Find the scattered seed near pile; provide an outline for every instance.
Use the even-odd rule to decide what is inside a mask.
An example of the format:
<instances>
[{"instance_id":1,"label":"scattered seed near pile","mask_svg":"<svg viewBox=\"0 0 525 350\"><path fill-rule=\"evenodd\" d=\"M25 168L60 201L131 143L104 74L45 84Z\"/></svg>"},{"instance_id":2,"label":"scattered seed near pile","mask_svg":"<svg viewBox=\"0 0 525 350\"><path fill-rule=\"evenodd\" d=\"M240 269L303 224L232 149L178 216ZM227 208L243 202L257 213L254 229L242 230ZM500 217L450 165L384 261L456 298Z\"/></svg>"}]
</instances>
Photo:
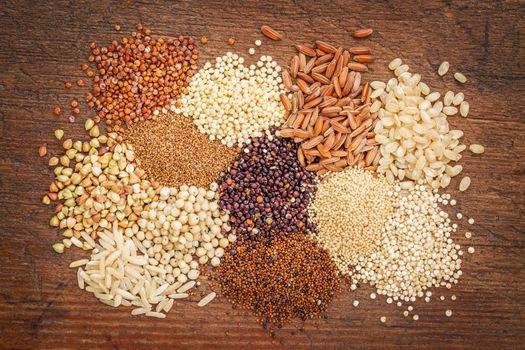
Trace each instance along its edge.
<instances>
[{"instance_id":1,"label":"scattered seed near pile","mask_svg":"<svg viewBox=\"0 0 525 350\"><path fill-rule=\"evenodd\" d=\"M269 26L267 25L263 25L261 28L261 33L265 36L272 40L277 41L282 39L282 34L281 34ZM260 46L260 43L259 45L256 46Z\"/></svg>"},{"instance_id":2,"label":"scattered seed near pile","mask_svg":"<svg viewBox=\"0 0 525 350\"><path fill-rule=\"evenodd\" d=\"M464 176L460 182L459 187L459 191L464 192L462 191L466 191L469 188L471 183L471 179L469 176Z\"/></svg>"},{"instance_id":3,"label":"scattered seed near pile","mask_svg":"<svg viewBox=\"0 0 525 350\"><path fill-rule=\"evenodd\" d=\"M381 232L393 208L394 196L394 190L384 177L378 177L372 172L356 168L347 168L343 172L335 173L324 178L319 184L315 196L308 209L310 217L316 226L315 236L322 246L330 252L340 271L344 274L349 274L352 265L357 264L360 256L371 254L376 242L381 236Z\"/></svg>"},{"instance_id":4,"label":"scattered seed near pile","mask_svg":"<svg viewBox=\"0 0 525 350\"><path fill-rule=\"evenodd\" d=\"M182 93L186 93L189 79L197 68L198 48L194 46L194 39L180 36L176 39L152 38L150 29L145 29L139 24L135 33L129 38L123 38L121 42L113 41L109 46L100 48L95 43L91 43L92 55L88 60L95 63L98 71L93 77L94 81L93 95L87 104L98 111L95 121L105 120L109 131L120 131L126 125L147 119L153 118L154 114L163 108L168 108Z\"/></svg>"},{"instance_id":5,"label":"scattered seed near pile","mask_svg":"<svg viewBox=\"0 0 525 350\"><path fill-rule=\"evenodd\" d=\"M312 227L307 220L307 207L311 194L314 190L314 175L310 173L298 162L296 154L298 148L292 141L271 136L253 140L239 155L231 165L230 169L219 181L220 208L232 212L229 223L232 229L232 233L236 234L241 243L252 245L262 240L269 240L278 235L288 235L295 232L304 231L311 231Z\"/></svg>"},{"instance_id":6,"label":"scattered seed near pile","mask_svg":"<svg viewBox=\"0 0 525 350\"><path fill-rule=\"evenodd\" d=\"M222 57L217 57L215 65L208 62L193 77L187 93L173 107L174 111L188 117L192 117L201 132L209 135L212 140L218 139L224 144L232 147L236 144L240 146L254 137L260 137L265 133L269 136L269 129L274 126L280 126L284 120L285 112L279 97L280 93L285 92L279 76L281 68L270 56L261 56L257 63L248 67L243 66L244 58L229 52Z\"/></svg>"},{"instance_id":7,"label":"scattered seed near pile","mask_svg":"<svg viewBox=\"0 0 525 350\"><path fill-rule=\"evenodd\" d=\"M191 119L170 112L161 116L155 121L149 121L132 125L124 136L133 147L138 160L148 176L166 186L179 186L183 184L194 185L200 187L207 187L221 175L236 156L237 149L227 147L216 141L212 141L205 135L201 134Z\"/></svg>"},{"instance_id":8,"label":"scattered seed near pile","mask_svg":"<svg viewBox=\"0 0 525 350\"><path fill-rule=\"evenodd\" d=\"M469 147L470 151L475 154L480 154L484 153L484 146L479 144L471 144Z\"/></svg>"},{"instance_id":9,"label":"scattered seed near pile","mask_svg":"<svg viewBox=\"0 0 525 350\"><path fill-rule=\"evenodd\" d=\"M448 61L443 61L440 65L438 69L438 74L441 76L443 76L448 72L450 65Z\"/></svg>"},{"instance_id":10,"label":"scattered seed near pile","mask_svg":"<svg viewBox=\"0 0 525 350\"><path fill-rule=\"evenodd\" d=\"M371 105L371 112L378 112L379 120L374 129L375 139L380 145L380 153L382 157L379 161L378 173L383 173L392 185L397 177L403 189L412 188L420 179L435 189L445 188L450 184L451 178L459 174L462 170L462 166L458 164L452 165L452 162L457 162L462 158L461 154L467 147L459 142L463 135L463 130L451 130L447 118L458 113L457 107L447 106L441 101L439 92L431 92L429 87L421 81L421 75L409 73L409 66L402 63L401 59L397 58L389 63L389 68L394 71L395 76L386 83L377 81L370 84L374 90L371 94L371 98L379 98ZM457 101L463 100L462 94L458 94Z\"/></svg>"},{"instance_id":11,"label":"scattered seed near pile","mask_svg":"<svg viewBox=\"0 0 525 350\"><path fill-rule=\"evenodd\" d=\"M417 297L424 297L424 291L428 288L442 286L449 288L456 283L462 274L461 267L462 261L460 257L462 253L459 245L454 243L450 236L456 231L457 225L451 224L448 214L437 205L450 196L446 194L440 195L435 193L426 186L418 185L407 191L403 191L399 185L395 185L394 204L394 210L387 221L376 244L373 254L361 256L352 277L356 281L368 282L377 289L377 293L391 298L395 301L399 300L409 302L415 301Z\"/></svg>"},{"instance_id":12,"label":"scattered seed near pile","mask_svg":"<svg viewBox=\"0 0 525 350\"><path fill-rule=\"evenodd\" d=\"M242 246L235 254L227 253L224 260L211 277L214 283L218 285L228 300L234 304L253 311L262 322L268 322L272 325L279 325L292 318L306 319L319 317L326 309L335 292L339 290L339 279L337 275L337 268L326 251L317 246L315 242L302 233L296 233L287 237L278 237L269 244L262 244L253 250L246 246Z\"/></svg>"},{"instance_id":13,"label":"scattered seed near pile","mask_svg":"<svg viewBox=\"0 0 525 350\"><path fill-rule=\"evenodd\" d=\"M461 83L465 83L467 80L467 78L462 73L458 72L457 71L454 75L454 77L457 81Z\"/></svg>"}]
</instances>

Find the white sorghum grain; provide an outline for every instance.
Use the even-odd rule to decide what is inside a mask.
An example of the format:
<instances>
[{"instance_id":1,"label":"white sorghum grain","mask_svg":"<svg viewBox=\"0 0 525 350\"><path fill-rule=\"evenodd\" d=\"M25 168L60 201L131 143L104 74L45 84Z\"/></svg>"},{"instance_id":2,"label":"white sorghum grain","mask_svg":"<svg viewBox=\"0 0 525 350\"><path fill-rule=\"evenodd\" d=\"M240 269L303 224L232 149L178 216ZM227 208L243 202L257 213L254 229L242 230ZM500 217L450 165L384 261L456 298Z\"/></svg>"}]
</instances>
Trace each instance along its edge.
<instances>
[{"instance_id":1,"label":"white sorghum grain","mask_svg":"<svg viewBox=\"0 0 525 350\"><path fill-rule=\"evenodd\" d=\"M469 231L465 232L465 237L467 238L471 238L472 235L471 232L467 232Z\"/></svg>"},{"instance_id":2,"label":"white sorghum grain","mask_svg":"<svg viewBox=\"0 0 525 350\"><path fill-rule=\"evenodd\" d=\"M188 93L180 98L180 107L173 106L174 111L193 118L200 131L209 135L211 139L218 139L224 144L230 147L236 144L241 145L254 137L260 137L266 132L269 136L269 129L273 126L280 126L284 120L285 110L280 99L280 94L285 92L279 73L281 69L270 56L261 56L257 64L249 67L243 67L244 58L230 52L224 56L217 57L215 67L208 61L192 78L188 89Z\"/></svg>"},{"instance_id":3,"label":"white sorghum grain","mask_svg":"<svg viewBox=\"0 0 525 350\"><path fill-rule=\"evenodd\" d=\"M380 319L381 322L384 323L386 322L386 317L385 316L381 316Z\"/></svg>"},{"instance_id":4,"label":"white sorghum grain","mask_svg":"<svg viewBox=\"0 0 525 350\"><path fill-rule=\"evenodd\" d=\"M457 81L461 83L465 83L467 80L467 78L462 73L458 72L457 71L454 75L454 77Z\"/></svg>"},{"instance_id":5,"label":"white sorghum grain","mask_svg":"<svg viewBox=\"0 0 525 350\"><path fill-rule=\"evenodd\" d=\"M443 76L448 72L450 64L446 61L443 61L440 65L438 69L438 74L441 76Z\"/></svg>"},{"instance_id":6,"label":"white sorghum grain","mask_svg":"<svg viewBox=\"0 0 525 350\"><path fill-rule=\"evenodd\" d=\"M445 313L447 317L451 317L452 315L452 310L448 309Z\"/></svg>"},{"instance_id":7,"label":"white sorghum grain","mask_svg":"<svg viewBox=\"0 0 525 350\"><path fill-rule=\"evenodd\" d=\"M456 295L452 295L451 298L451 300L455 301L457 299Z\"/></svg>"},{"instance_id":8,"label":"white sorghum grain","mask_svg":"<svg viewBox=\"0 0 525 350\"><path fill-rule=\"evenodd\" d=\"M370 296L371 299L376 299L376 294L375 293L371 293Z\"/></svg>"},{"instance_id":9,"label":"white sorghum grain","mask_svg":"<svg viewBox=\"0 0 525 350\"><path fill-rule=\"evenodd\" d=\"M413 320L415 321L419 320L419 315L415 314L414 316L413 314Z\"/></svg>"},{"instance_id":10,"label":"white sorghum grain","mask_svg":"<svg viewBox=\"0 0 525 350\"><path fill-rule=\"evenodd\" d=\"M257 46L261 46L262 43L261 40L255 40L254 44Z\"/></svg>"},{"instance_id":11,"label":"white sorghum grain","mask_svg":"<svg viewBox=\"0 0 525 350\"><path fill-rule=\"evenodd\" d=\"M432 286L441 286L451 283L456 283L460 275L461 260L458 256L460 247L454 243L450 237L456 229L451 225L447 213L441 210L437 204L440 195L422 185L418 185L405 193L401 193L400 186L396 185L395 189L397 194L393 212L390 216L372 254L368 256L364 255L360 257L353 276L354 280L372 283L380 294L407 302L414 301L416 297L423 296L423 291Z\"/></svg>"},{"instance_id":12,"label":"white sorghum grain","mask_svg":"<svg viewBox=\"0 0 525 350\"><path fill-rule=\"evenodd\" d=\"M358 300L354 300L353 302L353 306L356 307L358 307L359 303L359 301Z\"/></svg>"},{"instance_id":13,"label":"white sorghum grain","mask_svg":"<svg viewBox=\"0 0 525 350\"><path fill-rule=\"evenodd\" d=\"M469 218L468 221L469 224L473 225L475 222L476 221L472 218Z\"/></svg>"},{"instance_id":14,"label":"white sorghum grain","mask_svg":"<svg viewBox=\"0 0 525 350\"><path fill-rule=\"evenodd\" d=\"M473 247L468 247L468 253L473 254L475 252L475 248Z\"/></svg>"},{"instance_id":15,"label":"white sorghum grain","mask_svg":"<svg viewBox=\"0 0 525 350\"><path fill-rule=\"evenodd\" d=\"M396 78L392 78L385 87L378 83L371 85L373 91L370 96L377 96L377 100L372 105L379 101L381 105L377 107L380 120L373 129L376 134L375 139L380 145L381 158L377 172L385 175L390 184L397 178L401 181L401 186L405 189L411 188L419 179L435 188L444 188L449 185L451 178L459 174L463 168L459 165L452 166L448 163L459 161L465 146L459 143L464 133L460 130L451 130L447 118L458 113L458 108L450 105L453 93L449 92L445 96L445 103L439 100L440 96L439 92L430 92L427 85L421 82L420 74L412 74L408 72L408 66L402 65L395 69ZM398 71L402 67L404 72Z\"/></svg>"},{"instance_id":16,"label":"white sorghum grain","mask_svg":"<svg viewBox=\"0 0 525 350\"><path fill-rule=\"evenodd\" d=\"M471 183L471 181L470 177L466 176L464 177L463 177L459 185L459 191L466 191L469 187Z\"/></svg>"},{"instance_id":17,"label":"white sorghum grain","mask_svg":"<svg viewBox=\"0 0 525 350\"><path fill-rule=\"evenodd\" d=\"M469 147L470 151L475 154L480 154L484 153L484 146L479 144L471 144Z\"/></svg>"},{"instance_id":18,"label":"white sorghum grain","mask_svg":"<svg viewBox=\"0 0 525 350\"><path fill-rule=\"evenodd\" d=\"M250 48L248 51L248 52L250 55L254 55L255 53L255 49L254 48Z\"/></svg>"},{"instance_id":19,"label":"white sorghum grain","mask_svg":"<svg viewBox=\"0 0 525 350\"><path fill-rule=\"evenodd\" d=\"M359 255L371 253L376 241L380 238L382 229L392 209L394 191L392 186L388 184L383 176L375 177L373 173L365 170L354 168L348 168L341 172L335 173L320 182L314 200L310 203L308 211L310 216L317 227L314 237L320 242L322 246L330 252L340 271L344 274L348 274L350 265L355 265L358 261Z\"/></svg>"},{"instance_id":20,"label":"white sorghum grain","mask_svg":"<svg viewBox=\"0 0 525 350\"><path fill-rule=\"evenodd\" d=\"M467 117L467 116L469 112L469 107L470 107L468 102L466 101L462 101L460 105L460 115L463 117Z\"/></svg>"}]
</instances>

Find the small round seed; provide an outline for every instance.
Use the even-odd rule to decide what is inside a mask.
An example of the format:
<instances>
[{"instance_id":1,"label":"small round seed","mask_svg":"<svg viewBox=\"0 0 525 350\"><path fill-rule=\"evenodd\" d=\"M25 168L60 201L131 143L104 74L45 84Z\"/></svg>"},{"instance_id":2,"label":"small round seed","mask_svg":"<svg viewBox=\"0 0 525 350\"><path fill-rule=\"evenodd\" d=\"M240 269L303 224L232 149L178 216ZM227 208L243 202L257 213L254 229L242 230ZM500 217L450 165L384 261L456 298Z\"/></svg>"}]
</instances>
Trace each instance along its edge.
<instances>
[{"instance_id":1,"label":"small round seed","mask_svg":"<svg viewBox=\"0 0 525 350\"><path fill-rule=\"evenodd\" d=\"M64 135L64 131L60 129L56 129L54 133L55 137L59 140L61 140Z\"/></svg>"}]
</instances>

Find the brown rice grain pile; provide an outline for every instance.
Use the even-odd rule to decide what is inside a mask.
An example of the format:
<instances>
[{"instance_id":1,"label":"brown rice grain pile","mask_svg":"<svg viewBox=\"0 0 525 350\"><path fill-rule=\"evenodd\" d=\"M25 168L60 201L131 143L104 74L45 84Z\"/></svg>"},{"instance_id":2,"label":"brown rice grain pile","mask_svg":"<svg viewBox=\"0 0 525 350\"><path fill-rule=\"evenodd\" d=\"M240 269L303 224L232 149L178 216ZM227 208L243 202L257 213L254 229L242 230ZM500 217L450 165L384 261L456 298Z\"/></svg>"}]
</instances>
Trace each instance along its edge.
<instances>
[{"instance_id":1,"label":"brown rice grain pile","mask_svg":"<svg viewBox=\"0 0 525 350\"><path fill-rule=\"evenodd\" d=\"M223 145L217 141L212 141L205 135L200 133L197 128L189 118L179 116L170 112L162 116L156 121L148 121L131 125L126 135L127 141L133 145L135 153L141 166L151 178L166 186L194 185L200 187L207 187L218 178L236 156L238 150Z\"/></svg>"}]
</instances>

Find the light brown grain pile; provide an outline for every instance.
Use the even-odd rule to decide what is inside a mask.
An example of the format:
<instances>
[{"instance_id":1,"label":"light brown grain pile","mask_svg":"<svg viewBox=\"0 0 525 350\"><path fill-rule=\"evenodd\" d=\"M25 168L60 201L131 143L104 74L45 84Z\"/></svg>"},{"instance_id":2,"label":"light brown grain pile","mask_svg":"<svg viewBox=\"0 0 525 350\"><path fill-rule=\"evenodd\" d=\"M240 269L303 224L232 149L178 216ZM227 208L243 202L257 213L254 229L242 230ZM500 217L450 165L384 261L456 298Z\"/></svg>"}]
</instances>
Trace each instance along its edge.
<instances>
[{"instance_id":1,"label":"light brown grain pile","mask_svg":"<svg viewBox=\"0 0 525 350\"><path fill-rule=\"evenodd\" d=\"M126 135L127 141L133 145L137 157L142 167L150 177L166 186L179 186L183 184L194 185L200 187L207 187L220 176L237 154L237 149L227 147L216 141L212 141L205 135L201 134L190 119L170 113L168 113L157 120L134 124L130 127Z\"/></svg>"}]
</instances>

